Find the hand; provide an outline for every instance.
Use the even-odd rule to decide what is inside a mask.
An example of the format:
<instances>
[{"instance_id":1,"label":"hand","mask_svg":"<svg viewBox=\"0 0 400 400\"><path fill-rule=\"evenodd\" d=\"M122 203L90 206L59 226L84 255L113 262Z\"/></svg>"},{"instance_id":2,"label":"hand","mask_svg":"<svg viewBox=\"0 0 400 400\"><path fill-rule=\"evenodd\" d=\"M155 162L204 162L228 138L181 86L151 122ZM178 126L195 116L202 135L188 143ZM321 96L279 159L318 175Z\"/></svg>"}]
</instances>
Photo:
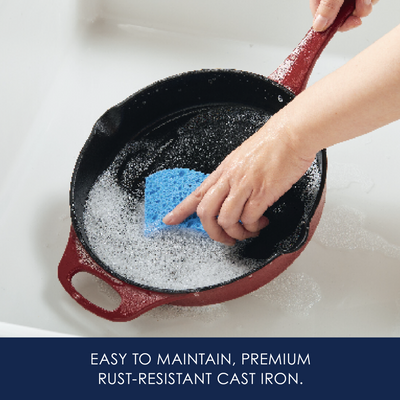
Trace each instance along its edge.
<instances>
[{"instance_id":1,"label":"hand","mask_svg":"<svg viewBox=\"0 0 400 400\"><path fill-rule=\"evenodd\" d=\"M212 239L230 245L234 245L235 241L257 236L260 230L268 225L268 219L262 214L273 204L302 177L314 160L315 156L303 158L297 153L289 135L275 127L272 117L267 124L226 157L216 170L190 195L184 200L170 213L164 218L163 222L169 225L179 224L192 213L197 212L204 228Z\"/></svg>"},{"instance_id":2,"label":"hand","mask_svg":"<svg viewBox=\"0 0 400 400\"><path fill-rule=\"evenodd\" d=\"M323 31L330 26L336 17L344 1L345 0L310 0L310 7L314 18L313 27L315 31ZM372 10L372 6L376 4L379 0L356 0L356 7L354 12L345 22L339 30L343 32L354 28L362 24L361 18L368 16Z\"/></svg>"}]
</instances>

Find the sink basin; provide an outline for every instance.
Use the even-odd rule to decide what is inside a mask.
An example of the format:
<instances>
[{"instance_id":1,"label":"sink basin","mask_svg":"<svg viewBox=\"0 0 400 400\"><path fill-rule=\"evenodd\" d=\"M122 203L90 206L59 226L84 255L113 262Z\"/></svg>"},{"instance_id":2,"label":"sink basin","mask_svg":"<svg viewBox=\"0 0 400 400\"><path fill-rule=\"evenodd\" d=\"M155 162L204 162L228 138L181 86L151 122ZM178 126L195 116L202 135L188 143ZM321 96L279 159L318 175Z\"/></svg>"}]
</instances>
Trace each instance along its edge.
<instances>
[{"instance_id":1,"label":"sink basin","mask_svg":"<svg viewBox=\"0 0 400 400\"><path fill-rule=\"evenodd\" d=\"M396 181L400 163L396 150L400 148L400 123L396 122L366 136L335 146L328 150L328 180L327 201L319 227L307 248L288 270L266 286L241 298L212 306L200 307L162 306L130 322L114 323L99 318L86 311L70 298L57 280L57 267L67 242L70 224L69 209L69 185L76 159L96 120L108 109L140 89L160 79L189 70L223 68L232 68L269 76L299 42L311 25L312 19L306 4L296 4L290 10L278 2L255 0L231 0L190 2L153 0L134 2L126 0L37 1L3 0L0 4L0 47L2 58L0 81L2 111L0 145L2 150L0 184L1 255L2 259L0 287L0 336L123 336L127 337L178 336L254 336L267 337L398 336L400 332L400 188ZM398 23L400 4L380 2L361 27L351 32L336 35L318 61L310 80L311 84L339 67ZM117 300L112 290L91 277L77 276L76 287L94 301L114 304Z\"/></svg>"}]
</instances>

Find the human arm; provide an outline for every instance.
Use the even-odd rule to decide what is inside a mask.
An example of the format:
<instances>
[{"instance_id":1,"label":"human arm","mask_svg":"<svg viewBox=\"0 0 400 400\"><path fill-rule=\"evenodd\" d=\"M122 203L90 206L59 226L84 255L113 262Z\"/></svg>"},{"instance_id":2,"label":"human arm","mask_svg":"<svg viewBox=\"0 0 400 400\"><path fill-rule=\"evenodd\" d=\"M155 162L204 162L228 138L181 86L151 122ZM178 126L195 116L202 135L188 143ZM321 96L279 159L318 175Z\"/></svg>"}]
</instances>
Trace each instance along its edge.
<instances>
[{"instance_id":1,"label":"human arm","mask_svg":"<svg viewBox=\"0 0 400 400\"><path fill-rule=\"evenodd\" d=\"M323 31L329 27L335 19L344 0L310 0L310 8L314 17L313 26L314 30L319 31ZM378 0L356 0L355 5L355 9L353 13L345 22L339 30L342 31L346 31L361 25L361 18L368 16L372 10L372 6L378 2Z\"/></svg>"},{"instance_id":2,"label":"human arm","mask_svg":"<svg viewBox=\"0 0 400 400\"><path fill-rule=\"evenodd\" d=\"M257 235L268 222L262 214L301 177L315 158L316 153L322 149L367 133L400 118L400 25L339 69L308 88L269 120L263 127L229 155L201 186L164 218L165 224L177 224L196 211L200 218L204 228L212 239L231 245L240 240Z\"/></svg>"}]
</instances>

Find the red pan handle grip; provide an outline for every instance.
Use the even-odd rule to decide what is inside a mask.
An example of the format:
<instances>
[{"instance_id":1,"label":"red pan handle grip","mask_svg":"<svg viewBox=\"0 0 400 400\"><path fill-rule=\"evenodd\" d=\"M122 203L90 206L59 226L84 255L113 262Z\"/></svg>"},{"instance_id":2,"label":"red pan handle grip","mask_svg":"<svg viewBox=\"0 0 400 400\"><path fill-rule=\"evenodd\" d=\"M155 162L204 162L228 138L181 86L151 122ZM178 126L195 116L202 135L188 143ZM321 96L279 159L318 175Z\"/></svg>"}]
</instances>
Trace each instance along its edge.
<instances>
[{"instance_id":1,"label":"red pan handle grip","mask_svg":"<svg viewBox=\"0 0 400 400\"><path fill-rule=\"evenodd\" d=\"M83 307L96 315L111 321L129 321L139 316L145 312L160 305L181 299L182 295L176 294L162 293L146 290L126 283L117 279L103 269L95 263L83 247L76 235L75 230L71 227L68 243L58 268L58 277L65 290ZM111 311L101 308L85 298L76 290L72 283L72 277L80 272L87 272L103 280L117 291L121 298L121 302L117 309Z\"/></svg>"},{"instance_id":2,"label":"red pan handle grip","mask_svg":"<svg viewBox=\"0 0 400 400\"><path fill-rule=\"evenodd\" d=\"M302 92L307 85L311 73L315 64L323 50L337 31L343 24L348 17L352 14L355 8L355 0L345 0L333 24L325 32L316 32L311 28L301 42L285 60L268 78L280 84L290 90L296 95Z\"/></svg>"}]
</instances>

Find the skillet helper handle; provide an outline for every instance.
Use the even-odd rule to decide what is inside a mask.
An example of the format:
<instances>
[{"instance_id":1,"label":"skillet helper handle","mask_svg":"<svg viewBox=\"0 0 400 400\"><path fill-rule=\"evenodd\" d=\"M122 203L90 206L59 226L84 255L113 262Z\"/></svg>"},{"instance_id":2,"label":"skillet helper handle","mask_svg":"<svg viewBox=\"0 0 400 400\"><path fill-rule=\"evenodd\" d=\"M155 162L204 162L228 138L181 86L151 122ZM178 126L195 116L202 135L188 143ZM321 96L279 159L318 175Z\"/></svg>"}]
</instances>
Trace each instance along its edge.
<instances>
[{"instance_id":1,"label":"skillet helper handle","mask_svg":"<svg viewBox=\"0 0 400 400\"><path fill-rule=\"evenodd\" d=\"M145 312L160 305L176 300L179 296L166 293L153 292L130 285L115 278L104 270L93 261L80 242L72 226L71 228L68 243L58 268L58 277L65 290L84 308L98 316L111 321L129 321L139 316ZM81 295L75 288L72 283L72 277L80 272L86 272L101 279L117 291L121 298L120 305L114 310L107 310L96 305Z\"/></svg>"},{"instance_id":2,"label":"skillet helper handle","mask_svg":"<svg viewBox=\"0 0 400 400\"><path fill-rule=\"evenodd\" d=\"M323 32L316 32L311 28L301 42L285 60L268 78L287 88L296 95L302 92L306 87L313 68L321 53L334 35L347 19L353 12L355 8L355 0L345 0L334 22L328 29Z\"/></svg>"}]
</instances>

